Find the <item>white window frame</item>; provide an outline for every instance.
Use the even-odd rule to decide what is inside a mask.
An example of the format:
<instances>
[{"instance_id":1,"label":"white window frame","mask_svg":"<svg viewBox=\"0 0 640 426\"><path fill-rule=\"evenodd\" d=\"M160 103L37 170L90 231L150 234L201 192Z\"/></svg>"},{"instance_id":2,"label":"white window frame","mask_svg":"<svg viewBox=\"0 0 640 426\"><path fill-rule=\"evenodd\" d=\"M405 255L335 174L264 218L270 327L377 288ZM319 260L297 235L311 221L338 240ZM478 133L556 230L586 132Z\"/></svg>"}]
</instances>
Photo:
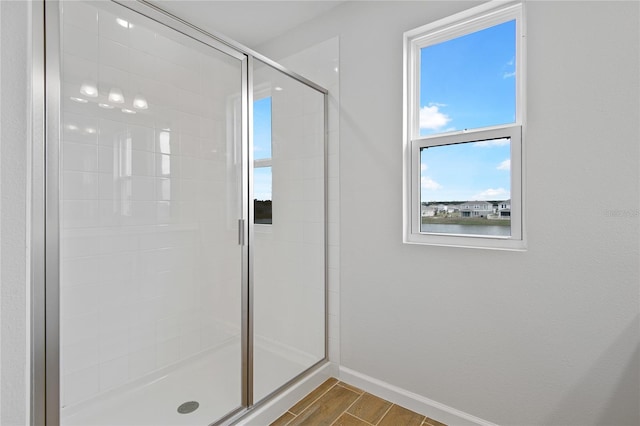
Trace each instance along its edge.
<instances>
[{"instance_id":1,"label":"white window frame","mask_svg":"<svg viewBox=\"0 0 640 426\"><path fill-rule=\"evenodd\" d=\"M522 3L507 3L499 1L492 1L404 33L403 123L403 243L510 250L526 250L524 226L523 176L524 172L524 92L525 84L524 79L525 35ZM503 125L423 136L419 132L420 54L422 48L440 43L507 22L516 20L516 76L516 113L515 122ZM495 236L427 233L421 232L420 165L420 149L424 148L495 139L509 138L511 155L511 237Z\"/></svg>"}]
</instances>

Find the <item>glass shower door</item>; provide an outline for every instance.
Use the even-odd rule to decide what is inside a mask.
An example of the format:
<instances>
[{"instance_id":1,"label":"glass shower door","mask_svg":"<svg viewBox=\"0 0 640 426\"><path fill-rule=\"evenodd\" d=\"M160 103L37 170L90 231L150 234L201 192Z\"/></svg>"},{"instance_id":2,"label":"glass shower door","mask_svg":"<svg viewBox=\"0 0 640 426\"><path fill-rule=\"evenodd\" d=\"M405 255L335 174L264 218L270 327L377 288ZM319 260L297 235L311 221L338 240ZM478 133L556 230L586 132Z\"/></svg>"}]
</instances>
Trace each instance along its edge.
<instances>
[{"instance_id":1,"label":"glass shower door","mask_svg":"<svg viewBox=\"0 0 640 426\"><path fill-rule=\"evenodd\" d=\"M238 240L238 220L243 217L241 135L243 56L227 54L115 3L66 1L60 7L61 57L60 214L60 379L61 425L122 425L209 424L242 406L243 247Z\"/></svg>"},{"instance_id":2,"label":"glass shower door","mask_svg":"<svg viewBox=\"0 0 640 426\"><path fill-rule=\"evenodd\" d=\"M325 145L324 94L257 59L254 64L253 111L253 197L254 202L253 275L252 291L253 299L253 401L258 402L325 358Z\"/></svg>"}]
</instances>

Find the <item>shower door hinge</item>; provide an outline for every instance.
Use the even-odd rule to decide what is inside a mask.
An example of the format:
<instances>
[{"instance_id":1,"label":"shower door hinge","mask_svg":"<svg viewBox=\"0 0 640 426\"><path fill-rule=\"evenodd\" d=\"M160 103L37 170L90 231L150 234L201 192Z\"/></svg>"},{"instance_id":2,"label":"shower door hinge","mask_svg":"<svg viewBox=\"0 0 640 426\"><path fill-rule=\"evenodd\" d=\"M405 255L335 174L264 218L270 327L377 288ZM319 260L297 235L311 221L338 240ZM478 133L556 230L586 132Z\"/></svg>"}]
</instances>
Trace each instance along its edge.
<instances>
[{"instance_id":1,"label":"shower door hinge","mask_svg":"<svg viewBox=\"0 0 640 426\"><path fill-rule=\"evenodd\" d=\"M238 222L238 244L242 246L245 244L245 228L244 223L245 223L244 219L239 219Z\"/></svg>"}]
</instances>

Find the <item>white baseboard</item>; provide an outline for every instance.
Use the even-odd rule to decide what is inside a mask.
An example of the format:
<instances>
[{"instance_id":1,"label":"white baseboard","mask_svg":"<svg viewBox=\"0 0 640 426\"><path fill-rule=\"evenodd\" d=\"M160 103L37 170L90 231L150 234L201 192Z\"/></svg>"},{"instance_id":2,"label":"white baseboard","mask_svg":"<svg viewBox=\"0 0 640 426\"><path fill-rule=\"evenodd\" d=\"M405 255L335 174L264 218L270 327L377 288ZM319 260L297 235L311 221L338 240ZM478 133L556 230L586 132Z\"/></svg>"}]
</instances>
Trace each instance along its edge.
<instances>
[{"instance_id":1,"label":"white baseboard","mask_svg":"<svg viewBox=\"0 0 640 426\"><path fill-rule=\"evenodd\" d=\"M365 391L385 399L391 402L451 426L455 425L494 426L498 426L496 424L479 418L446 405L374 378L342 366L339 366L339 379L342 381L360 388Z\"/></svg>"},{"instance_id":2,"label":"white baseboard","mask_svg":"<svg viewBox=\"0 0 640 426\"><path fill-rule=\"evenodd\" d=\"M241 426L262 426L270 424L284 413L297 402L329 378L338 376L338 365L328 362L312 372L301 380L270 401L256 408L254 412L243 417L236 425Z\"/></svg>"}]
</instances>

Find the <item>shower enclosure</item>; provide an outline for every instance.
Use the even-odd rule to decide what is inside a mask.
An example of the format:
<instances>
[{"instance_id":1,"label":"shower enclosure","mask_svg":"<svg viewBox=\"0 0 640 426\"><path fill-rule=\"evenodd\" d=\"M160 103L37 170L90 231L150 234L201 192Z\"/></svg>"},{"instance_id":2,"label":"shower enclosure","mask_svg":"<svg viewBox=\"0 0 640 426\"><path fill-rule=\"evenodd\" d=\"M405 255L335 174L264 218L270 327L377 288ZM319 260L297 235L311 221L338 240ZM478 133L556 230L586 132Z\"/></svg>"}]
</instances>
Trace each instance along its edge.
<instances>
[{"instance_id":1,"label":"shower enclosure","mask_svg":"<svg viewBox=\"0 0 640 426\"><path fill-rule=\"evenodd\" d=\"M47 115L46 146L46 423L72 425L197 425L232 421L259 402L265 400L326 359L326 218L325 174L326 90L236 43L203 32L145 3L98 1L45 2Z\"/></svg>"}]
</instances>

